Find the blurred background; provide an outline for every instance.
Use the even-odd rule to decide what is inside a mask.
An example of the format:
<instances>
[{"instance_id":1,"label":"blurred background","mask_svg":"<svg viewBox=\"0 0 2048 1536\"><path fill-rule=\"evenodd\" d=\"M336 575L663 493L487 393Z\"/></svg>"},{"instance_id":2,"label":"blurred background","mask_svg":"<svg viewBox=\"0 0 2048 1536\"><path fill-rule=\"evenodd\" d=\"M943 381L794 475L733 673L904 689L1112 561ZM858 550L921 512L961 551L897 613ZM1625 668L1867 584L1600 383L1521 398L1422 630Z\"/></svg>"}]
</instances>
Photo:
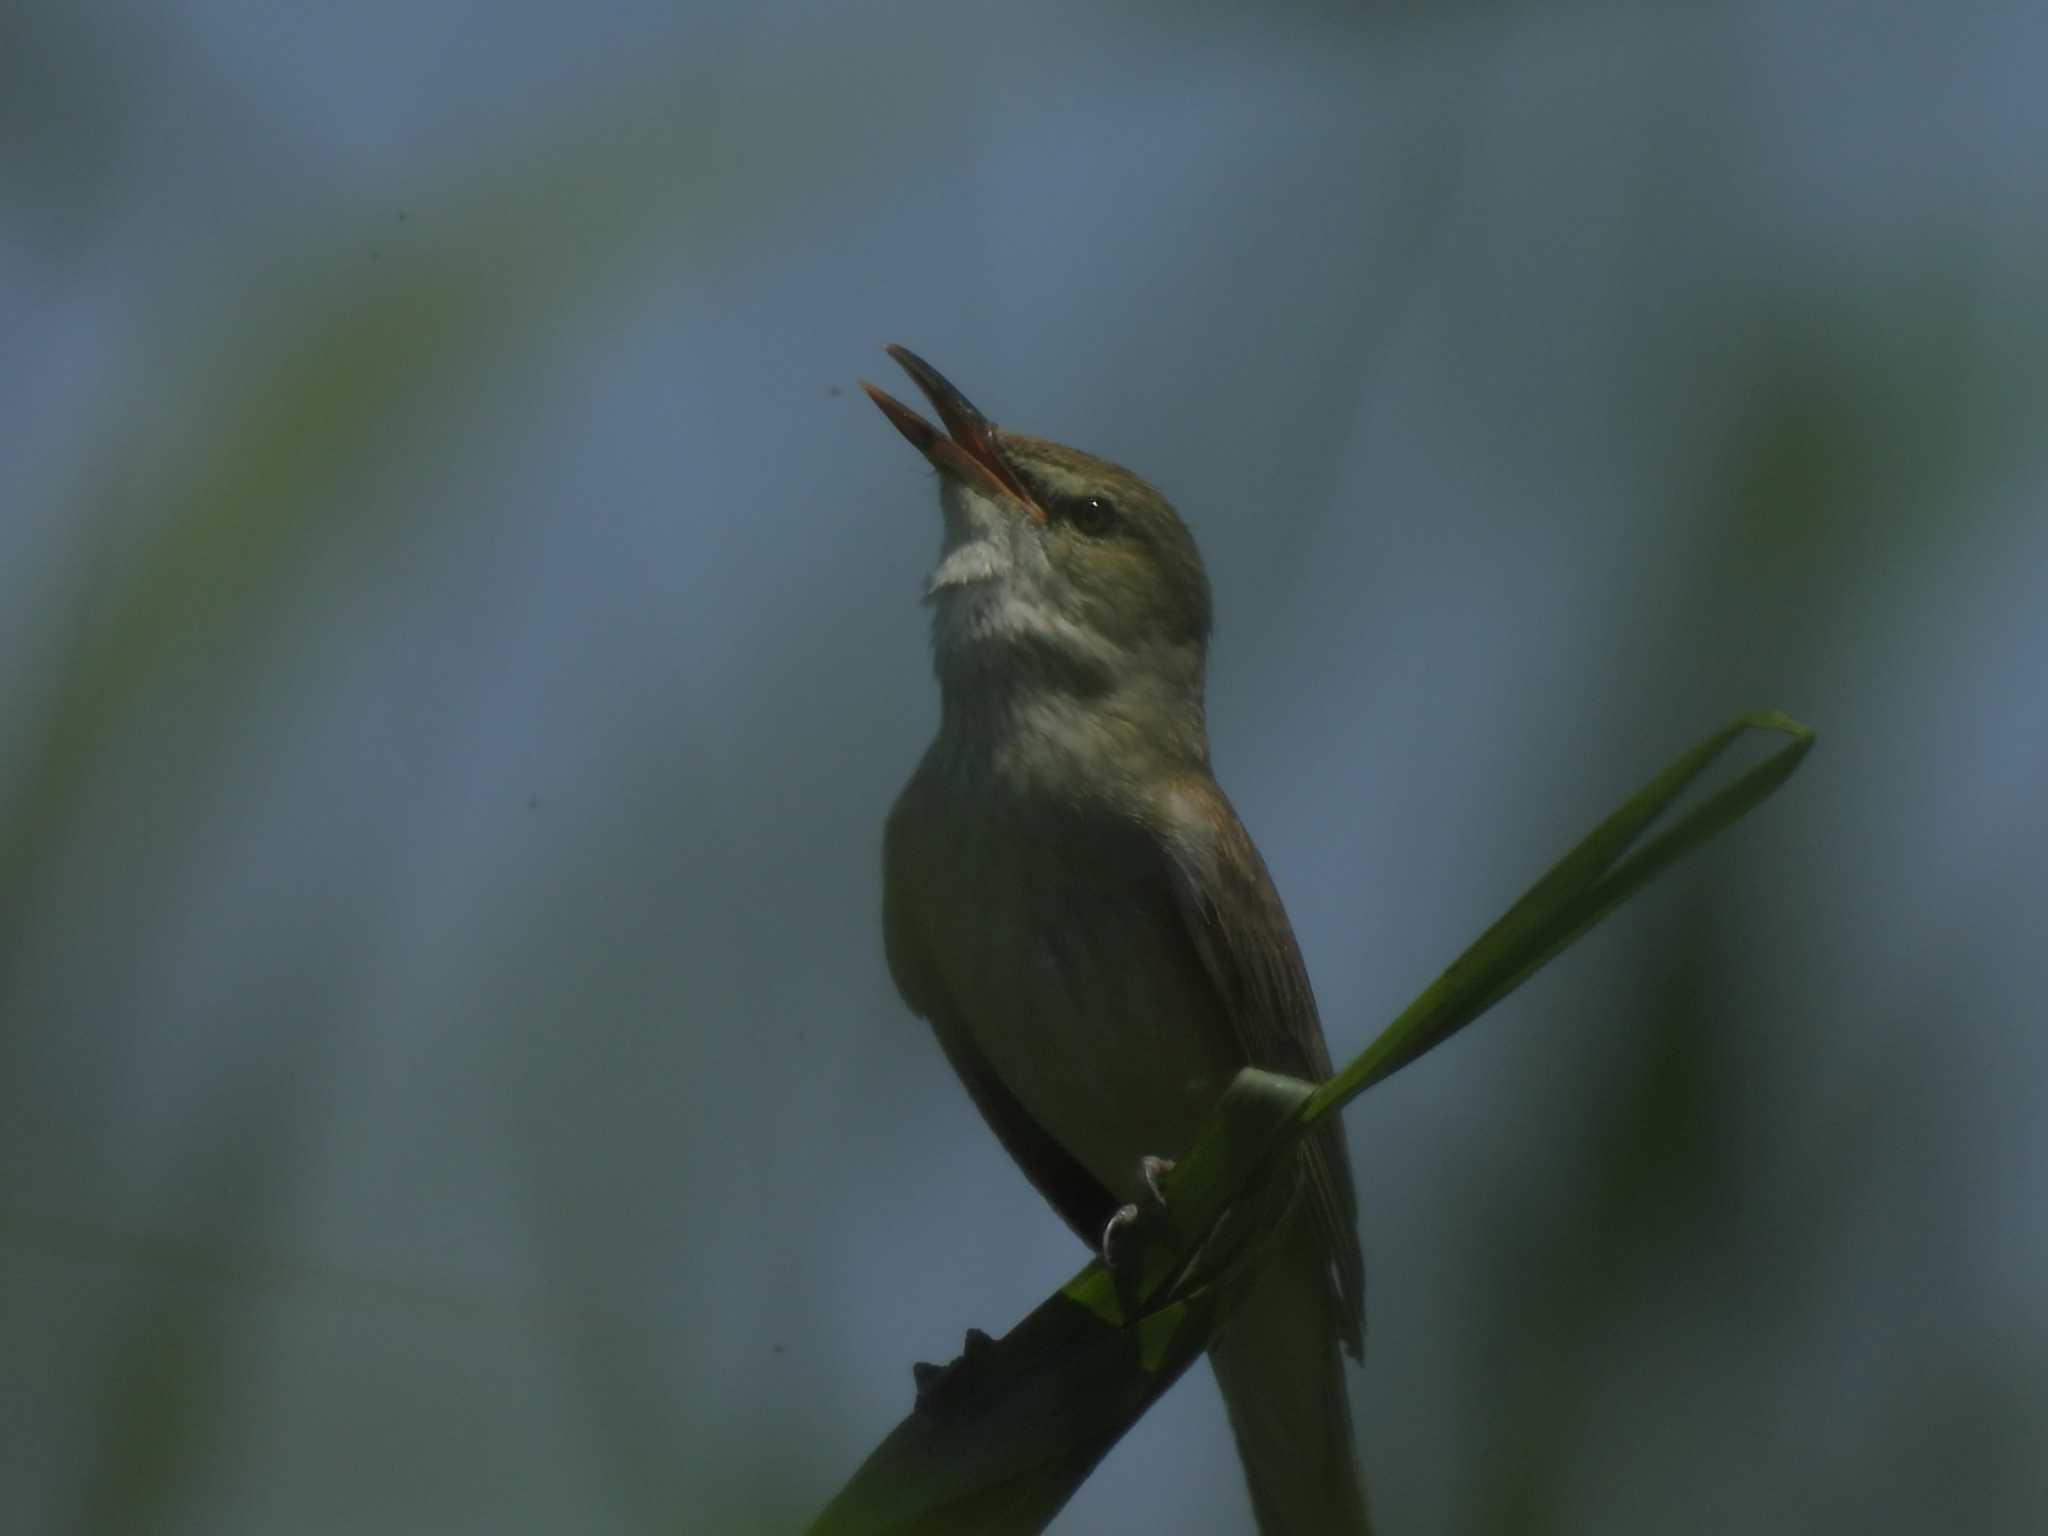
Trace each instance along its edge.
<instances>
[{"instance_id":1,"label":"blurred background","mask_svg":"<svg viewBox=\"0 0 2048 1536\"><path fill-rule=\"evenodd\" d=\"M1554 857L1672 755L1740 709L1782 706L1821 733L1788 789L1465 1034L1351 1108L1371 1315L1353 1401L1383 1532L2024 1531L2048 1502L2048 1034L2040 1026L2048 897L2048 432L2046 10L2026 3L1598 5L355 4L25 5L0 21L0 442L0 1526L18 1532L781 1532L802 1527L911 1402L910 1365L1015 1321L1084 1257L1003 1156L888 983L878 935L880 824L936 720L918 592L938 535L928 470L852 387L896 340L925 353L998 420L1128 462L1173 495L1203 542L1219 597L1210 707L1218 766L1287 896L1339 1059L1353 1054ZM1063 1533L1250 1529L1214 1385L1198 1369L1114 1453L1057 1524Z\"/></svg>"}]
</instances>

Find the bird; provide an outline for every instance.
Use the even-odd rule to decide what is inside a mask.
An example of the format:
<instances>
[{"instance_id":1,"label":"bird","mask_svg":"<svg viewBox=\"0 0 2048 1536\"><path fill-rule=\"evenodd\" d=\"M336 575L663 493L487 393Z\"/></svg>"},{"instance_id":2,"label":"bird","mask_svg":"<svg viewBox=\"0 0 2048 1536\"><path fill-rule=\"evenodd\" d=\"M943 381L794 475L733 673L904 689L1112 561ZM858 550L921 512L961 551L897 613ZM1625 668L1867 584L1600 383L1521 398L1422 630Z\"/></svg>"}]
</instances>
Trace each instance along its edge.
<instances>
[{"instance_id":1,"label":"bird","mask_svg":"<svg viewBox=\"0 0 2048 1536\"><path fill-rule=\"evenodd\" d=\"M861 388L936 471L943 536L926 588L940 706L937 731L887 817L883 841L883 938L891 978L910 1010L925 1019L981 1115L1033 1185L1084 1242L1096 1247L1121 1209L1157 1194L1150 1170L1184 1151L1234 1075L1246 1065L1320 1081L1332 1067L1301 951L1266 865L1212 771L1203 695L1212 617L1211 585L1190 531L1165 496L1130 470L1063 444L998 428L932 366L904 347L888 346L941 425L862 379ZM1362 1358L1365 1273L1342 1121L1327 1116L1296 1147L1305 1195L1243 1300L1224 1319L1209 1349L1261 1536L1329 1536L1370 1530L1342 1357Z\"/></svg>"}]
</instances>

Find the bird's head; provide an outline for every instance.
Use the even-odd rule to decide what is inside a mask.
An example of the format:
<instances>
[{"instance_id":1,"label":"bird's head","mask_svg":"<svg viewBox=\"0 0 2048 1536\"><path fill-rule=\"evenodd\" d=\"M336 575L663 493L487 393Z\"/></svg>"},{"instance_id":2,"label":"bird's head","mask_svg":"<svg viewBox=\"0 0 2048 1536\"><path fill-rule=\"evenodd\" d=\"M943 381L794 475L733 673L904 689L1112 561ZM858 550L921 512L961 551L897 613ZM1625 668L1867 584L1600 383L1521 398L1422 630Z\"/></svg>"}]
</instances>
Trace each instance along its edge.
<instances>
[{"instance_id":1,"label":"bird's head","mask_svg":"<svg viewBox=\"0 0 2048 1536\"><path fill-rule=\"evenodd\" d=\"M862 386L893 424L937 468L944 533L939 559L928 584L941 682L981 687L991 678L1087 696L1132 692L1200 700L1203 663L1211 620L1210 590L1193 538L1165 497L1129 470L1062 444L998 429L938 372L905 348L888 348L930 402L945 430L864 380Z\"/></svg>"}]
</instances>

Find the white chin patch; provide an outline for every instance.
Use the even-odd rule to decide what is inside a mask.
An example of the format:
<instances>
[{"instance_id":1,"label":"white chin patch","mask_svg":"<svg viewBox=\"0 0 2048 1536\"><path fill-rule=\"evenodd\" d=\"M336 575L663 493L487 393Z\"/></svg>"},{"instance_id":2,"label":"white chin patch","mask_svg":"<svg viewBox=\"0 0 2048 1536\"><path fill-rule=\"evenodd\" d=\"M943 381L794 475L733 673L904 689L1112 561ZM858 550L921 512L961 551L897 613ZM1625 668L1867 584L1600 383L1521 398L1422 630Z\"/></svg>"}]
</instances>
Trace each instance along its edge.
<instances>
[{"instance_id":1,"label":"white chin patch","mask_svg":"<svg viewBox=\"0 0 2048 1536\"><path fill-rule=\"evenodd\" d=\"M997 579L1006 563L1004 553L986 540L976 539L945 552L928 579L927 596L948 588L964 587Z\"/></svg>"}]
</instances>

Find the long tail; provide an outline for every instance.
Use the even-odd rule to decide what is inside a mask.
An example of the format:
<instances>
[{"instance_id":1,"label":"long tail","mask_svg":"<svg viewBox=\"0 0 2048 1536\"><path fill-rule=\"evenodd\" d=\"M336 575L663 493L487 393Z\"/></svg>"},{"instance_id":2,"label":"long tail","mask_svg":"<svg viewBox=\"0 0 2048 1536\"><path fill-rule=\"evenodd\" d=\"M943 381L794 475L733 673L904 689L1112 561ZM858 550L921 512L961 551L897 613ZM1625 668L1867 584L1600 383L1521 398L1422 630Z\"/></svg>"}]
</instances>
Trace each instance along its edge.
<instances>
[{"instance_id":1,"label":"long tail","mask_svg":"<svg viewBox=\"0 0 2048 1536\"><path fill-rule=\"evenodd\" d=\"M1358 1464L1326 1260L1304 1221L1301 1238L1272 1259L1212 1345L1210 1357L1235 1434L1261 1536L1368 1536L1370 1528Z\"/></svg>"}]
</instances>

